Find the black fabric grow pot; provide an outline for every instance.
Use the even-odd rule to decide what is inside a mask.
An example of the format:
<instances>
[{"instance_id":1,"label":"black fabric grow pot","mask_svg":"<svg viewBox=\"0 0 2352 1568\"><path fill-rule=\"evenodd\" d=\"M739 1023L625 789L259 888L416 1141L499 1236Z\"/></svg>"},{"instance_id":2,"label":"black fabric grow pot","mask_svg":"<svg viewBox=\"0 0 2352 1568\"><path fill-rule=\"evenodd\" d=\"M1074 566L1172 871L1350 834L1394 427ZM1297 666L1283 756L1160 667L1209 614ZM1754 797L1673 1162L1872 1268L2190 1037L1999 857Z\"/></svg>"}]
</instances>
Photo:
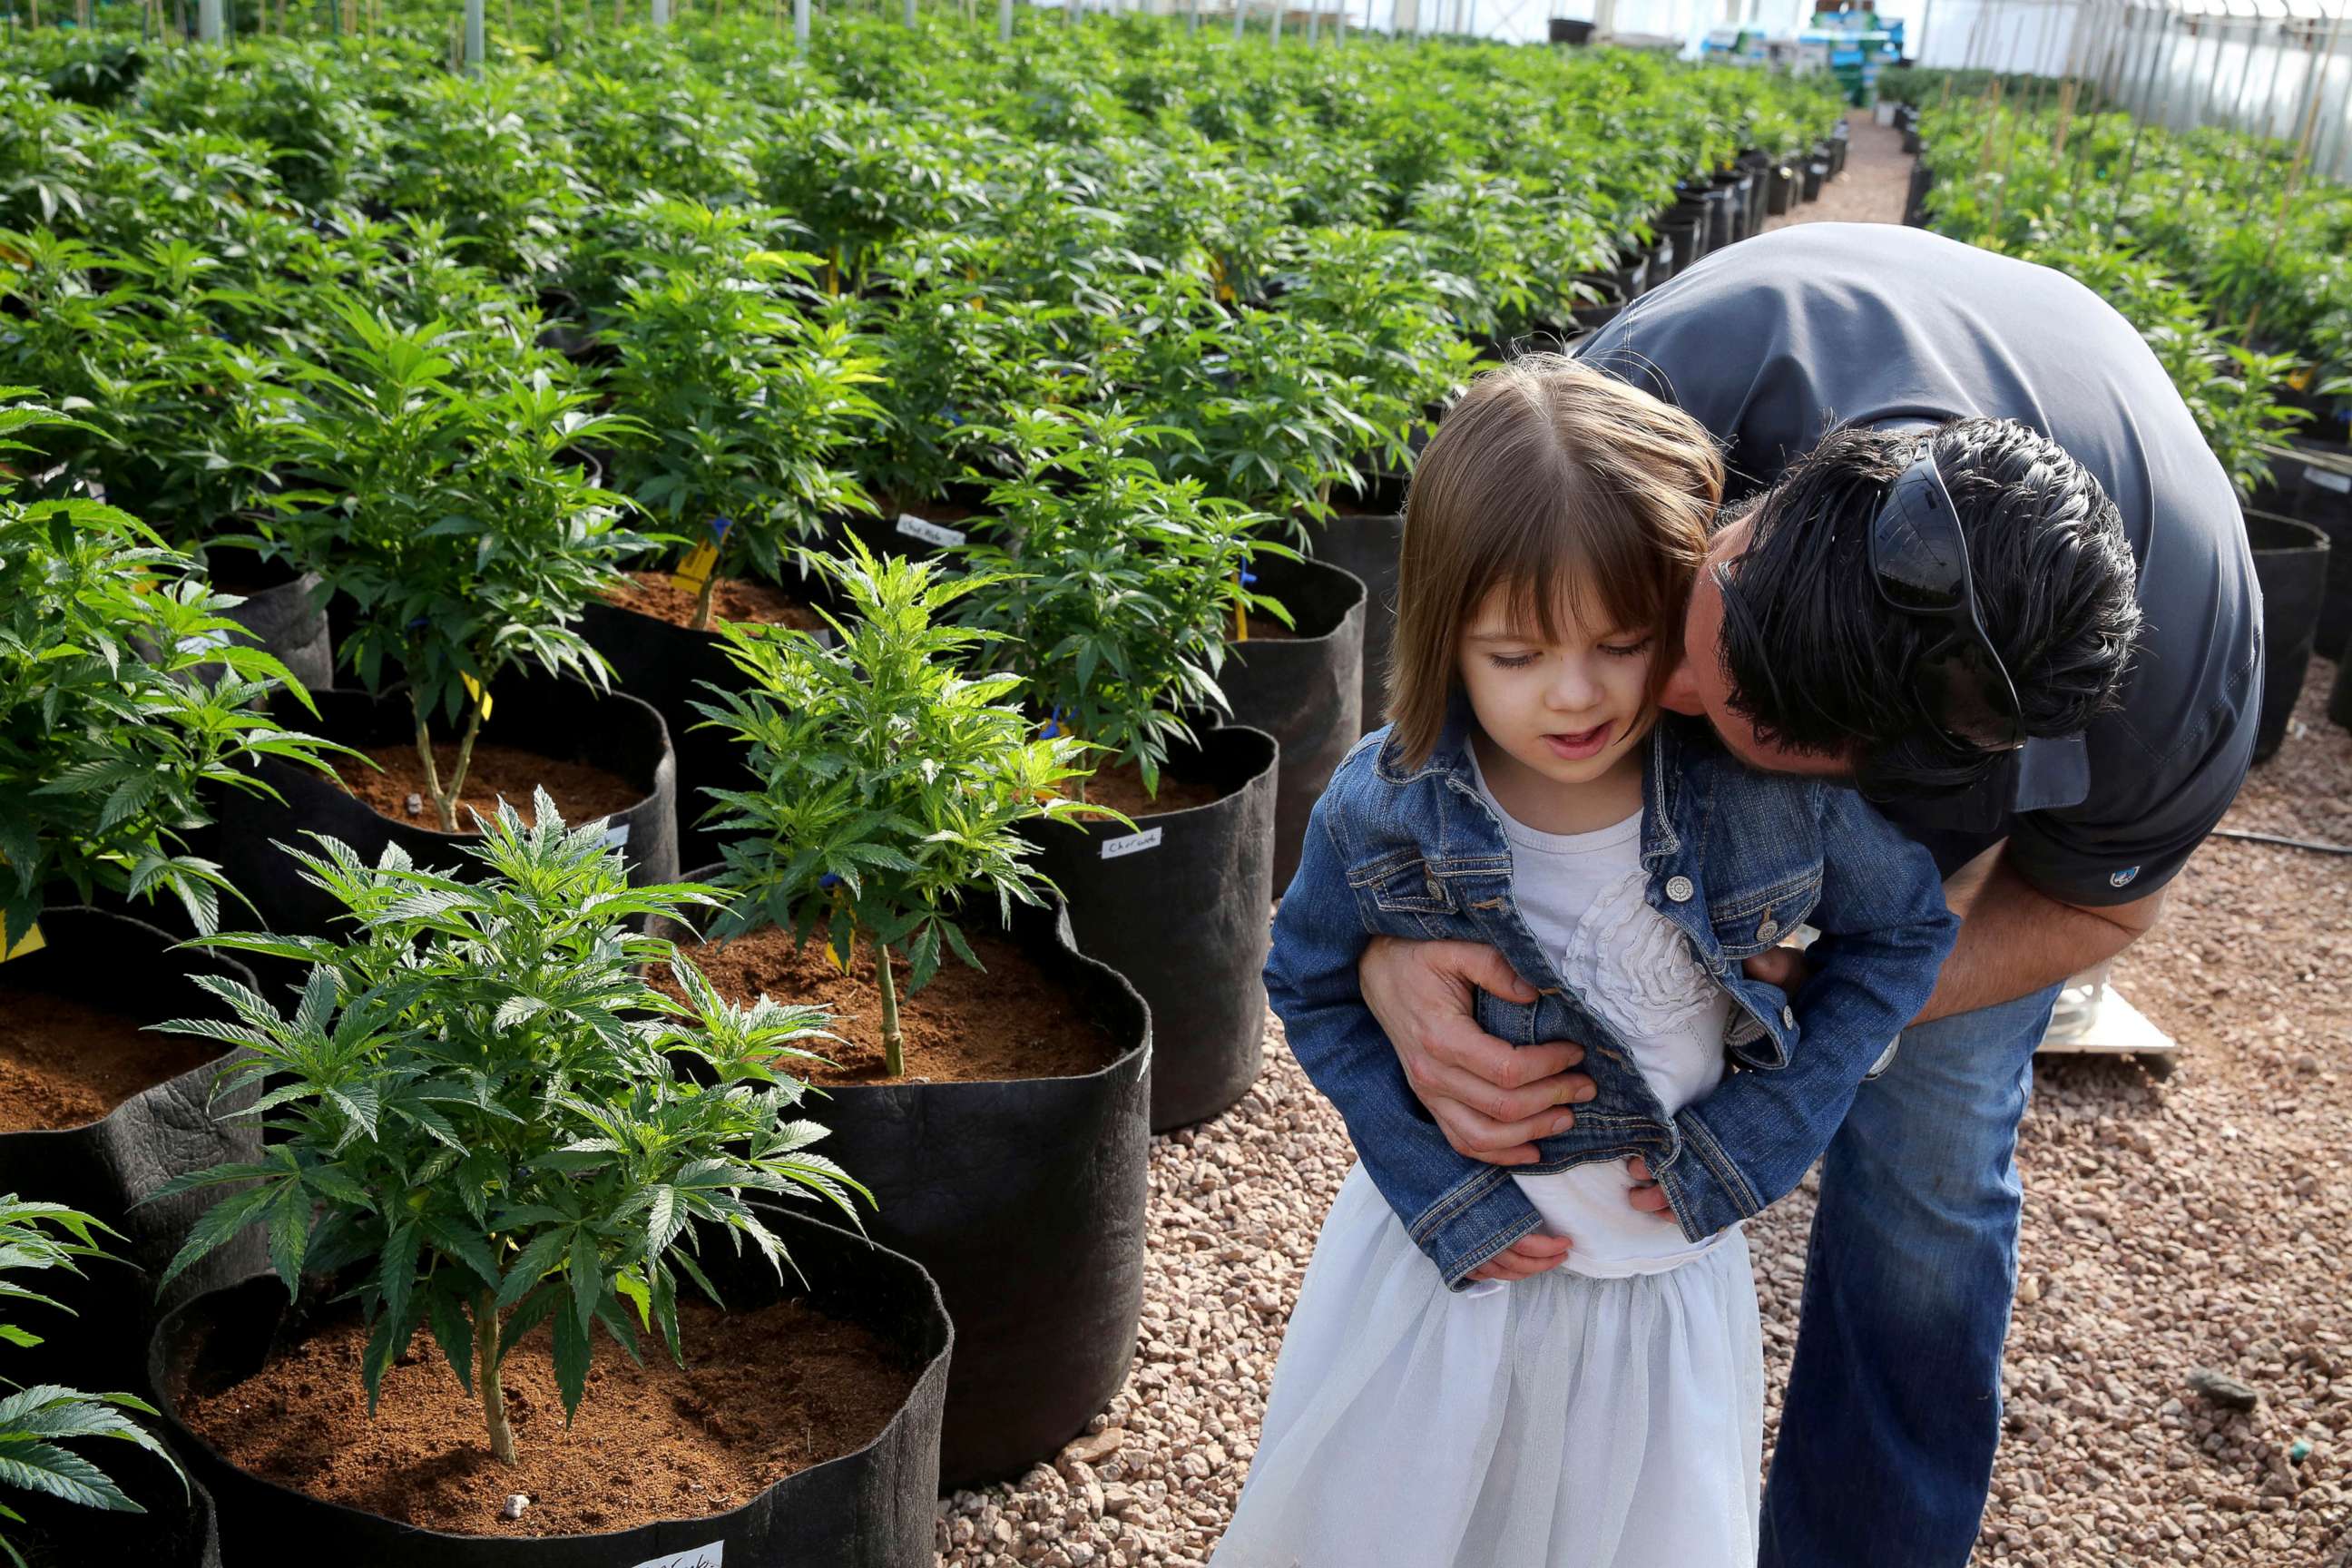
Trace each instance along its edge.
<instances>
[{"instance_id":1,"label":"black fabric grow pot","mask_svg":"<svg viewBox=\"0 0 2352 1568\"><path fill-rule=\"evenodd\" d=\"M247 630L254 643L280 659L302 686L315 691L332 686L333 652L320 578L316 574L298 573L282 563L263 561L254 551L233 547L207 546L203 552L206 574L217 591L243 600L226 614Z\"/></svg>"},{"instance_id":2,"label":"black fabric grow pot","mask_svg":"<svg viewBox=\"0 0 2352 1568\"><path fill-rule=\"evenodd\" d=\"M344 906L300 879L299 864L275 847L278 842L316 852L309 832L341 839L372 865L387 844L398 843L424 868L468 876L476 864L461 848L472 837L382 816L343 790L333 777L266 758L259 772L284 802L230 789L216 791L217 824L209 837L215 857L270 930L329 935ZM635 805L604 818L609 840L623 848L633 886L674 881L678 868L674 762L662 718L650 705L620 692L601 693L579 682L516 675L499 679L483 737L553 758L588 763L629 781L643 792ZM405 696L372 697L363 691L335 689L315 694L320 714L315 721L281 695L272 709L289 728L303 728L354 748L414 742L414 720Z\"/></svg>"},{"instance_id":3,"label":"black fabric grow pot","mask_svg":"<svg viewBox=\"0 0 2352 1568\"><path fill-rule=\"evenodd\" d=\"M2290 498L2291 516L2318 527L2329 540L2326 585L2314 638L2314 651L2331 658L2341 658L2352 646L2352 452L2339 443L2297 438L2293 443L2294 457L2273 460L2273 468L2281 486Z\"/></svg>"},{"instance_id":4,"label":"black fabric grow pot","mask_svg":"<svg viewBox=\"0 0 2352 1568\"><path fill-rule=\"evenodd\" d=\"M1848 121L1842 119L1832 126L1828 141L1830 158L1830 172L1832 177L1843 173L1845 167L1850 145L1850 127Z\"/></svg>"},{"instance_id":5,"label":"black fabric grow pot","mask_svg":"<svg viewBox=\"0 0 2352 1568\"><path fill-rule=\"evenodd\" d=\"M1260 589L1286 605L1296 624L1296 638L1264 638L1230 645L1219 682L1230 704L1229 721L1265 731L1281 744L1272 886L1278 899L1297 868L1308 815L1341 759L1361 734L1365 586L1355 575L1325 562L1267 560L1255 568Z\"/></svg>"},{"instance_id":6,"label":"black fabric grow pot","mask_svg":"<svg viewBox=\"0 0 2352 1568\"><path fill-rule=\"evenodd\" d=\"M1262 972L1268 947L1277 747L1272 737L1244 726L1202 731L1200 744L1172 752L1165 774L1217 786L1221 797L1200 807L1139 817L1133 832L1114 823L1028 825L1024 834L1040 848L1035 861L1066 899L1079 949L1127 977L1150 1008L1154 1056L1150 1074L1151 1131L1163 1131L1218 1115L1248 1091L1261 1067L1265 1000Z\"/></svg>"},{"instance_id":7,"label":"black fabric grow pot","mask_svg":"<svg viewBox=\"0 0 2352 1568\"><path fill-rule=\"evenodd\" d=\"M936 1280L955 1325L957 1348L941 1436L939 1488L951 1490L1013 1476L1055 1453L1097 1415L1124 1380L1134 1349L1142 1298L1152 1049L1151 1015L1134 987L1107 964L1077 948L1066 911L1016 906L1006 936L1125 1047L1110 1065L1082 1077L993 1081L828 1086L809 1114L830 1130L822 1150L872 1192L878 1207L863 1220L870 1237L919 1262ZM687 940L674 921L656 921L655 934Z\"/></svg>"},{"instance_id":8,"label":"black fabric grow pot","mask_svg":"<svg viewBox=\"0 0 2352 1568\"><path fill-rule=\"evenodd\" d=\"M2253 758L2258 763L2273 755L2282 743L2306 673L2326 584L2328 543L2327 536L2314 524L2249 510L2244 519L2257 579L2263 595L2263 691Z\"/></svg>"},{"instance_id":9,"label":"black fabric grow pot","mask_svg":"<svg viewBox=\"0 0 2352 1568\"><path fill-rule=\"evenodd\" d=\"M1829 165L1826 158L1815 157L1806 163L1803 169L1801 188L1802 199L1809 203L1818 199L1822 186L1829 174Z\"/></svg>"},{"instance_id":10,"label":"black fabric grow pot","mask_svg":"<svg viewBox=\"0 0 2352 1568\"><path fill-rule=\"evenodd\" d=\"M223 1387L257 1373L275 1343L301 1331L302 1314L273 1275L254 1275L186 1304L164 1319L148 1346L147 1383L185 1463L215 1495L226 1561L240 1568L288 1560L289 1544L299 1542L303 1558L343 1568L625 1568L650 1563L692 1564L700 1550L714 1563L815 1568L914 1568L932 1563L938 1441L949 1372L950 1331L936 1286L912 1260L800 1213L762 1205L763 1218L784 1243L795 1265L782 1285L755 1248L737 1249L712 1237L698 1259L731 1310L754 1310L795 1294L829 1316L862 1324L898 1347L921 1373L904 1404L867 1447L793 1475L730 1511L601 1533L543 1537L466 1536L423 1529L299 1493L231 1466L178 1420L178 1397L189 1389ZM607 1342L599 1355L620 1353Z\"/></svg>"},{"instance_id":11,"label":"black fabric grow pot","mask_svg":"<svg viewBox=\"0 0 2352 1568\"><path fill-rule=\"evenodd\" d=\"M2326 713L2329 721L2340 727L2352 731L2352 658L2347 658L2338 664L2327 703Z\"/></svg>"},{"instance_id":12,"label":"black fabric grow pot","mask_svg":"<svg viewBox=\"0 0 2352 1568\"><path fill-rule=\"evenodd\" d=\"M135 1095L96 1121L74 1128L0 1132L0 1192L80 1208L122 1234L106 1246L127 1264L87 1261L80 1278L55 1269L17 1281L59 1300L73 1315L27 1302L9 1318L47 1342L29 1352L0 1346L0 1373L21 1384L58 1381L92 1392L139 1389L146 1334L163 1310L268 1263L260 1233L247 1232L175 1279L159 1305L153 1289L199 1216L231 1188L206 1189L137 1208L137 1201L172 1177L222 1163L259 1158L260 1128L251 1120L223 1121L219 1115L252 1102L252 1090L214 1100L215 1080L236 1053L225 1050L219 1058ZM7 989L44 992L121 1016L139 1027L177 1017L226 1017L228 1007L187 978L192 973L215 973L256 985L251 969L223 954L173 950L173 938L156 927L95 909L69 907L46 910L39 919L45 947L9 962L0 974Z\"/></svg>"},{"instance_id":13,"label":"black fabric grow pot","mask_svg":"<svg viewBox=\"0 0 2352 1568\"><path fill-rule=\"evenodd\" d=\"M1310 527L1312 558L1338 567L1360 580L1366 589L1361 659L1360 731L1368 731L1385 722L1385 682L1395 636L1398 584L1407 483L1403 476L1385 476L1373 482L1360 497L1340 498L1331 520Z\"/></svg>"},{"instance_id":14,"label":"black fabric grow pot","mask_svg":"<svg viewBox=\"0 0 2352 1568\"><path fill-rule=\"evenodd\" d=\"M1654 289L1671 279L1676 274L1678 252L1675 242L1661 226L1657 240L1649 254L1648 289Z\"/></svg>"},{"instance_id":15,"label":"black fabric grow pot","mask_svg":"<svg viewBox=\"0 0 2352 1568\"><path fill-rule=\"evenodd\" d=\"M1706 199L1707 219L1707 249L1709 253L1727 247L1741 237L1740 220L1742 203L1732 186L1727 185L1712 190Z\"/></svg>"},{"instance_id":16,"label":"black fabric grow pot","mask_svg":"<svg viewBox=\"0 0 2352 1568\"><path fill-rule=\"evenodd\" d=\"M1926 226L1925 201L1934 184L1934 175L1927 163L1923 160L1915 163L1910 174L1903 221L1908 226Z\"/></svg>"},{"instance_id":17,"label":"black fabric grow pot","mask_svg":"<svg viewBox=\"0 0 2352 1568\"><path fill-rule=\"evenodd\" d=\"M1798 186L1796 172L1788 163L1773 164L1769 173L1766 204L1768 216L1785 216L1795 203Z\"/></svg>"},{"instance_id":18,"label":"black fabric grow pot","mask_svg":"<svg viewBox=\"0 0 2352 1568\"><path fill-rule=\"evenodd\" d=\"M716 633L682 626L598 600L587 605L580 626L583 636L613 666L615 689L651 706L662 718L676 762L674 786L679 864L698 864L719 858L718 838L698 824L713 805L708 788L747 788L753 781L745 765L746 747L719 731L702 727L707 721L691 704L717 700L703 683L740 691L746 682L726 654L723 639ZM838 609L824 579L787 579L783 589L808 604ZM835 639L829 627L814 635L826 645Z\"/></svg>"},{"instance_id":19,"label":"black fabric grow pot","mask_svg":"<svg viewBox=\"0 0 2352 1568\"><path fill-rule=\"evenodd\" d=\"M1548 21L1548 38L1551 44L1576 46L1585 45L1591 40L1596 26L1595 21L1557 17L1552 17Z\"/></svg>"},{"instance_id":20,"label":"black fabric grow pot","mask_svg":"<svg viewBox=\"0 0 2352 1568\"><path fill-rule=\"evenodd\" d=\"M223 1568L215 1506L208 1492L191 1477L184 1483L158 1458L119 1441L79 1447L146 1511L140 1513L106 1512L23 1491L11 1491L8 1503L25 1516L25 1524L9 1528L9 1538L24 1553L28 1568ZM68 1370L55 1374L69 1378L79 1375ZM120 1391L134 1391L128 1383Z\"/></svg>"}]
</instances>

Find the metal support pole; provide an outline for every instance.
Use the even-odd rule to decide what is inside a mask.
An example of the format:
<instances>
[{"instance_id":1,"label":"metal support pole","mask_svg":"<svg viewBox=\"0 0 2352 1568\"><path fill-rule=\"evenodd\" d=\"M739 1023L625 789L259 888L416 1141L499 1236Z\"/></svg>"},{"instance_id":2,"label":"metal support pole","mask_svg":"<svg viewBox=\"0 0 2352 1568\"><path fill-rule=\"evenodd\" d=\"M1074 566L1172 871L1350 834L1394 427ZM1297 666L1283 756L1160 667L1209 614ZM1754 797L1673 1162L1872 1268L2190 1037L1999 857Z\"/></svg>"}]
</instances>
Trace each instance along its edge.
<instances>
[{"instance_id":1,"label":"metal support pole","mask_svg":"<svg viewBox=\"0 0 2352 1568\"><path fill-rule=\"evenodd\" d=\"M1278 45L1281 39L1286 0L1274 0L1269 35L1270 44Z\"/></svg>"},{"instance_id":2,"label":"metal support pole","mask_svg":"<svg viewBox=\"0 0 2352 1568\"><path fill-rule=\"evenodd\" d=\"M1309 0L1309 8L1307 37L1307 43L1311 48L1318 40L1320 0Z\"/></svg>"},{"instance_id":3,"label":"metal support pole","mask_svg":"<svg viewBox=\"0 0 2352 1568\"><path fill-rule=\"evenodd\" d=\"M1186 29L1188 36L1197 34L1201 18L1201 0L1189 0Z\"/></svg>"},{"instance_id":4,"label":"metal support pole","mask_svg":"<svg viewBox=\"0 0 2352 1568\"><path fill-rule=\"evenodd\" d=\"M796 48L805 52L809 42L811 32L811 0L793 0L793 33Z\"/></svg>"},{"instance_id":5,"label":"metal support pole","mask_svg":"<svg viewBox=\"0 0 2352 1568\"><path fill-rule=\"evenodd\" d=\"M999 0L998 14L998 34L1001 44L1011 44L1013 33L1013 0Z\"/></svg>"},{"instance_id":6,"label":"metal support pole","mask_svg":"<svg viewBox=\"0 0 2352 1568\"><path fill-rule=\"evenodd\" d=\"M1246 8L1246 0L1234 0L1234 18L1233 37L1237 41L1243 37L1244 33Z\"/></svg>"},{"instance_id":7,"label":"metal support pole","mask_svg":"<svg viewBox=\"0 0 2352 1568\"><path fill-rule=\"evenodd\" d=\"M198 0L198 36L201 42L216 45L223 40L224 31L223 0Z\"/></svg>"},{"instance_id":8,"label":"metal support pole","mask_svg":"<svg viewBox=\"0 0 2352 1568\"><path fill-rule=\"evenodd\" d=\"M479 74L486 56L484 0L465 0L464 16L465 43L465 63L468 74Z\"/></svg>"},{"instance_id":9,"label":"metal support pole","mask_svg":"<svg viewBox=\"0 0 2352 1568\"><path fill-rule=\"evenodd\" d=\"M918 7L918 0L906 0L904 11L904 23L909 29L914 28L919 25Z\"/></svg>"},{"instance_id":10,"label":"metal support pole","mask_svg":"<svg viewBox=\"0 0 2352 1568\"><path fill-rule=\"evenodd\" d=\"M666 28L671 24L671 0L651 0L650 12L651 25L657 28Z\"/></svg>"}]
</instances>

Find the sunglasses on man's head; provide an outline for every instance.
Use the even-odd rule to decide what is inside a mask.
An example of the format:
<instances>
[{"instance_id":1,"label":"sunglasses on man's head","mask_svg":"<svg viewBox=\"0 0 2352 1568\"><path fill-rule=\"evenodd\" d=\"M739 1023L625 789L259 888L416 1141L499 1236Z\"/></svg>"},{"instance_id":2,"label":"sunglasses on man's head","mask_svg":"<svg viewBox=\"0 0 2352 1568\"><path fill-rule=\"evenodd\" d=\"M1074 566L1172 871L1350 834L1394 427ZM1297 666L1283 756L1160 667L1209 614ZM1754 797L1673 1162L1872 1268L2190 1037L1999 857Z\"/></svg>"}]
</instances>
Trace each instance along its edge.
<instances>
[{"instance_id":1,"label":"sunglasses on man's head","mask_svg":"<svg viewBox=\"0 0 2352 1568\"><path fill-rule=\"evenodd\" d=\"M1909 673L1912 693L1930 724L1959 746L1984 752L2013 751L2024 745L2021 710L2013 684L1979 616L1965 541L1954 504L1927 446L1895 483L1871 527L1868 559L1880 598L1903 616L1942 625L1945 634L1922 651Z\"/></svg>"}]
</instances>

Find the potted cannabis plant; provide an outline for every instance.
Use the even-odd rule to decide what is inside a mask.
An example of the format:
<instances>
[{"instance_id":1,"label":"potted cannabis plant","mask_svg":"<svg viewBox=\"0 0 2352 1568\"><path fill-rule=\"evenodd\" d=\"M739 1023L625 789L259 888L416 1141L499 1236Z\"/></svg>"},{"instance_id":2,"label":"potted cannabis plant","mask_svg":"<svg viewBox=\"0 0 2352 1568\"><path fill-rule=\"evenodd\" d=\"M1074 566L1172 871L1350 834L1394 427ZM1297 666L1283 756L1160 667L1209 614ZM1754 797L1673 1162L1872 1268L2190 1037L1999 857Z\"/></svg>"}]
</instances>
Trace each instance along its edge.
<instances>
[{"instance_id":1,"label":"potted cannabis plant","mask_svg":"<svg viewBox=\"0 0 2352 1568\"><path fill-rule=\"evenodd\" d=\"M593 412L560 359L517 341L510 323L404 325L344 292L322 296L341 334L328 363L303 371L302 470L309 482L257 535L265 547L320 574L352 606L337 658L360 686L320 697L328 733L361 751L370 765L345 766L342 791L320 782L289 788L287 812L238 811L226 816L222 852L275 926L317 931L334 909L289 872L271 843L313 828L358 845L371 858L388 842L424 855L472 830L474 815L545 789L574 818L603 818L646 882L676 874L674 767L660 715L633 698L604 689L609 668L577 627L583 608L618 581L615 562L644 543L621 523L622 499L590 482L576 448L633 428L625 418Z\"/></svg>"},{"instance_id":2,"label":"potted cannabis plant","mask_svg":"<svg viewBox=\"0 0 2352 1568\"><path fill-rule=\"evenodd\" d=\"M242 1233L267 1237L271 1268L180 1308L156 1331L150 1375L175 1436L219 1500L225 1548L237 1561L299 1537L351 1565L442 1563L625 1562L707 1540L711 1560L889 1562L929 1533L948 1327L919 1268L776 1205L797 1198L859 1224L864 1189L815 1146L825 1131L803 1118L802 1068L828 1039L820 1011L761 999L729 1004L667 943L634 928L709 901L711 889L632 885L598 825L569 828L543 792L530 821L507 804L464 850L479 869L464 879L417 867L394 845L373 866L331 837L289 858L348 914L340 938L220 935L207 945L310 966L290 1010L230 982L209 986L234 1016L163 1025L245 1049L235 1082L262 1087L277 1136L259 1156L185 1173L161 1193L223 1192L163 1279ZM818 1429L809 1443L752 1445L710 1458L709 1433L780 1416ZM665 1484L614 1487L609 1470L615 1444L625 1463L664 1468ZM559 1536L575 1544L551 1552L510 1536ZM811 1380L855 1396L786 1394Z\"/></svg>"},{"instance_id":3,"label":"potted cannabis plant","mask_svg":"<svg viewBox=\"0 0 2352 1568\"><path fill-rule=\"evenodd\" d=\"M706 786L737 782L733 756L710 736L695 731L692 704L701 683L730 679L713 623L729 620L816 626L796 558L836 514L870 509L871 503L848 467L848 449L879 413L865 389L877 378L857 339L812 309L808 286L814 258L773 247L783 222L773 213L648 195L624 213L618 234L595 258L613 278L601 338L617 357L602 378L610 396L641 423L614 450L613 479L684 552L671 563L643 566L587 606L583 631L627 690L661 712L679 757L680 786L691 817ZM706 837L690 832L697 859L716 849Z\"/></svg>"},{"instance_id":4,"label":"potted cannabis plant","mask_svg":"<svg viewBox=\"0 0 2352 1568\"><path fill-rule=\"evenodd\" d=\"M1117 807L1130 823L1077 822L1025 828L1085 949L1127 976L1150 1006L1154 1024L1151 1126L1159 1131L1215 1115L1246 1092L1261 1064L1276 746L1262 731L1188 721L1225 708L1218 679L1227 661L1234 620L1265 604L1243 581L1251 560L1289 559L1290 549L1259 537L1271 518L1203 493L1199 480L1162 479L1147 453L1168 434L1115 410L1034 410L985 437L1019 458L1021 472L990 491L992 519L957 556L979 584L961 604L963 621L1000 636L972 650L975 663L1021 676L1031 712L1047 733L1082 738L1103 748L1096 772L1076 781L1088 802Z\"/></svg>"},{"instance_id":5,"label":"potted cannabis plant","mask_svg":"<svg viewBox=\"0 0 2352 1568\"><path fill-rule=\"evenodd\" d=\"M324 768L331 746L282 728L253 706L280 689L296 707L308 700L268 653L226 642L229 603L191 574L192 565L125 513L86 500L18 503L0 478L0 796L11 804L0 816L0 1190L40 1191L123 1230L131 1263L160 1268L204 1205L194 1199L124 1217L129 1205L159 1182L158 1150L217 1159L258 1142L250 1126L211 1127L202 1112L220 1068L221 1050L155 1039L123 1010L161 998L193 998L185 975L223 963L177 953L166 931L121 912L138 907L181 930L211 931L236 891L217 863L194 850L217 800L271 795L254 766L267 760L289 773ZM127 1376L145 1324L145 1293L110 1281L76 1295L77 1319L57 1336L98 1366ZM0 455L22 451L15 437L55 429L61 416L0 389Z\"/></svg>"},{"instance_id":6,"label":"potted cannabis plant","mask_svg":"<svg viewBox=\"0 0 2352 1568\"><path fill-rule=\"evenodd\" d=\"M1148 1012L1129 984L1079 951L1019 828L1107 814L1064 793L1089 747L1066 734L1045 737L1017 701L1019 677L970 672L966 660L996 635L946 624L955 603L989 584L897 557L877 558L852 541L849 557L824 560L843 605L831 647L795 629L729 626L723 631L743 686L713 691L704 711L743 752L752 786L713 792L725 862L705 873L734 894L712 943L688 948L722 994L740 1002L764 993L803 995L830 1007L840 1040L813 1076L829 1089L828 1121L837 1154L877 1194L872 1234L923 1263L940 1281L960 1342L942 1442L942 1482L951 1487L1009 1474L1056 1450L1098 1410L1125 1373L1140 1306L1150 1055Z\"/></svg>"}]
</instances>

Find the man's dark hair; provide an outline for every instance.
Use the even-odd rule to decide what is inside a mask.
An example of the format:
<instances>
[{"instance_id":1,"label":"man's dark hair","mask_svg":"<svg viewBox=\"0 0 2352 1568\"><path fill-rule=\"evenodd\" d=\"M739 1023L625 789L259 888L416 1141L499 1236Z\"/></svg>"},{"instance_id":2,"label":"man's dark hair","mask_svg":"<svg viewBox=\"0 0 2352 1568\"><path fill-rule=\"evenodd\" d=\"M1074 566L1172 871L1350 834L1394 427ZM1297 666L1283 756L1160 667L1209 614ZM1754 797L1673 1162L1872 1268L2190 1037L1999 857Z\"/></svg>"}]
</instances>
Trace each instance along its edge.
<instances>
[{"instance_id":1,"label":"man's dark hair","mask_svg":"<svg viewBox=\"0 0 2352 1568\"><path fill-rule=\"evenodd\" d=\"M1936 724L1915 688L1920 656L1946 635L1942 622L1893 610L1879 595L1870 569L1870 525L1927 438L1965 537L1979 616L2015 688L2027 736L2073 735L2116 701L2139 624L2135 564L2117 509L2093 476L2057 445L2015 421L1975 418L1953 422L1931 434L1840 427L1747 509L1752 536L1718 581L1726 607L1720 649L1731 707L1754 723L1765 742L1814 755L1850 756L1866 791L1887 798L1958 789L1975 780L1998 755L1950 737Z\"/></svg>"}]
</instances>

